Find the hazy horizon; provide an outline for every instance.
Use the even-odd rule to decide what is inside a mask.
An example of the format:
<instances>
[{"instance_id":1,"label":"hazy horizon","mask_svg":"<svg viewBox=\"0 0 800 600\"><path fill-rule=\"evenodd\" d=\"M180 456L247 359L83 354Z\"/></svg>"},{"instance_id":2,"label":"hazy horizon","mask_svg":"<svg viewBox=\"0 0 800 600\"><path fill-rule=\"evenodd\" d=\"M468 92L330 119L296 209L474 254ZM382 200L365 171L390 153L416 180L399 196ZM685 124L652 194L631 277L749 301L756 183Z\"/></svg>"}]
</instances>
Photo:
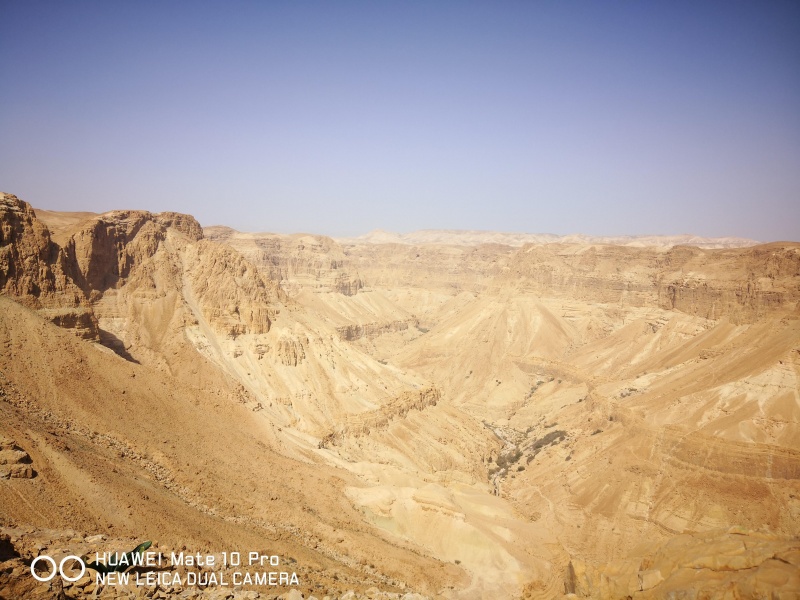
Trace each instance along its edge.
<instances>
[{"instance_id":1,"label":"hazy horizon","mask_svg":"<svg viewBox=\"0 0 800 600\"><path fill-rule=\"evenodd\" d=\"M428 232L442 232L458 234L500 234L512 236L545 236L562 237L581 236L595 238L615 238L678 237L691 236L700 238L715 239L733 238L738 236L701 236L692 232L656 233L647 232L626 234L588 234L578 231L574 231L562 234L558 234L546 231L501 230L475 229L423 228L405 231L378 228L349 235L330 235L315 231L307 230L285 231L274 229L258 229L236 228L224 223L199 223L204 228L220 227L232 229L238 233L251 234L284 235L323 235L337 239L353 239L360 238L374 234L383 233L399 237ZM43 206L31 206L36 210L45 210L57 212L75 213L90 212L94 211L66 210L54 209ZM794 240L756 240L752 238L737 238L762 243L767 243L777 241L796 241ZM147 209L127 208L110 209L113 210L147 210ZM0 193L13 193L1 189Z\"/></svg>"},{"instance_id":2,"label":"hazy horizon","mask_svg":"<svg viewBox=\"0 0 800 600\"><path fill-rule=\"evenodd\" d=\"M6 88L0 103L0 188L46 210L102 212L125 208L190 213L205 225L225 225L241 231L307 232L350 238L379 229L396 232L442 229L600 236L689 234L705 237L738 237L764 241L800 241L800 6L792 3L664 3L609 5L586 3L249 3L22 3L0 0L0 71Z\"/></svg>"}]
</instances>

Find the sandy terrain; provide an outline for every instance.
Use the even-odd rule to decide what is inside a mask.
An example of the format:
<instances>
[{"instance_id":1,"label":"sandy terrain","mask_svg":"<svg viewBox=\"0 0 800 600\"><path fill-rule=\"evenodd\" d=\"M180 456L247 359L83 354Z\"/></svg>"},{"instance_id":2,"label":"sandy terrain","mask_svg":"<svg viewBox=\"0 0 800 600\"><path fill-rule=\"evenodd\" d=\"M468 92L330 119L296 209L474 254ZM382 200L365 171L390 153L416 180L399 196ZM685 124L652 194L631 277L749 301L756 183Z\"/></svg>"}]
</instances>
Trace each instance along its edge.
<instances>
[{"instance_id":1,"label":"sandy terrain","mask_svg":"<svg viewBox=\"0 0 800 600\"><path fill-rule=\"evenodd\" d=\"M752 245L746 240L587 239L527 240L513 234L430 232L339 240L313 235L242 234L221 226L202 229L191 216L126 210L98 215L36 211L9 194L0 197L0 527L0 597L123 597L145 591L156 597L221 597L519 598L588 597L798 597L800 589L800 243ZM139 589L41 585L30 576L30 561L40 554L115 550L153 539L159 548L211 553L269 549L298 575L298 585Z\"/></svg>"}]
</instances>

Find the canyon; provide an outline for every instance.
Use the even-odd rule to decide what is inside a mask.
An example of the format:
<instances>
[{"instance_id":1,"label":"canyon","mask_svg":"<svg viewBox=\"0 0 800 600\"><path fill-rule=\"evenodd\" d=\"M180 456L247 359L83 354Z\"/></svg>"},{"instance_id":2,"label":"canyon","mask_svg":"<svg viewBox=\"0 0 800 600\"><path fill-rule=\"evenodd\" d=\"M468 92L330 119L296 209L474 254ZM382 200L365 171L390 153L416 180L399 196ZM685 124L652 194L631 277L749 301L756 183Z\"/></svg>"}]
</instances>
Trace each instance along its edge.
<instances>
[{"instance_id":1,"label":"canyon","mask_svg":"<svg viewBox=\"0 0 800 600\"><path fill-rule=\"evenodd\" d=\"M660 236L615 238L436 231L402 235L378 232L357 238L239 232L224 226L202 227L191 215L122 210L101 214L39 211L12 194L1 194L0 213L0 598L87 597L93 586L47 586L30 577L30 562L41 552L90 554L153 539L155 549L204 553L264 550L281 557L298 576L297 588L161 589L162 597L222 597L409 598L529 598L796 597L800 592L800 243ZM124 597L136 590L106 589L99 596Z\"/></svg>"}]
</instances>

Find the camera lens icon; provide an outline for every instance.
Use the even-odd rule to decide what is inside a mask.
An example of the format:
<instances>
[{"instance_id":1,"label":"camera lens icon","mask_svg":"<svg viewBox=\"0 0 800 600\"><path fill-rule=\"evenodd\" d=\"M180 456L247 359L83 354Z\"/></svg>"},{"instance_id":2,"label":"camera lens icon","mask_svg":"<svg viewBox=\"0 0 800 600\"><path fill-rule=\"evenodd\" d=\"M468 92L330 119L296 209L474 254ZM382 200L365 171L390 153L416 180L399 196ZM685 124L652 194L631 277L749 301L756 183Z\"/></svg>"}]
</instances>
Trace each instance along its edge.
<instances>
[{"instance_id":1,"label":"camera lens icon","mask_svg":"<svg viewBox=\"0 0 800 600\"><path fill-rule=\"evenodd\" d=\"M33 577L38 581L43 582L47 582L53 579L58 572L64 581L70 582L74 582L80 579L86 573L86 566L81 557L74 555L68 555L61 559L60 563L56 563L55 559L45 554L34 559L31 563L30 569ZM64 570L65 563L70 560L75 560L79 562L81 568L80 572L77 576L71 577L66 574ZM40 561L45 561L51 565L51 571L49 575L45 577L38 575L35 570L35 566Z\"/></svg>"}]
</instances>

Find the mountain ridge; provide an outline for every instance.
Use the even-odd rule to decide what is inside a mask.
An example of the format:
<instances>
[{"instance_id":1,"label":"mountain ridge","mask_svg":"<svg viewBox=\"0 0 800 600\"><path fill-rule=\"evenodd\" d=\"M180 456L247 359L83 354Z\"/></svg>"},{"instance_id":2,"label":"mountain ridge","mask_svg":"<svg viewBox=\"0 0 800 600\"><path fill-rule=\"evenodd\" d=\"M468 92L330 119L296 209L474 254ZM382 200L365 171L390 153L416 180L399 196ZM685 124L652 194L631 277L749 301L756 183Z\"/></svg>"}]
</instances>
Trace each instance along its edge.
<instances>
[{"instance_id":1,"label":"mountain ridge","mask_svg":"<svg viewBox=\"0 0 800 600\"><path fill-rule=\"evenodd\" d=\"M419 244L466 245L493 244L503 244L518 247L528 244L569 243L608 245L619 245L639 247L669 247L677 245L689 245L704 248L727 248L753 246L761 243L750 239L731 237L706 237L690 234L668 235L633 235L601 236L582 234L573 234L561 235L542 233L519 233L473 230L423 229L404 234L378 230L356 237L334 238L342 244L381 243L392 243L412 245Z\"/></svg>"}]
</instances>

